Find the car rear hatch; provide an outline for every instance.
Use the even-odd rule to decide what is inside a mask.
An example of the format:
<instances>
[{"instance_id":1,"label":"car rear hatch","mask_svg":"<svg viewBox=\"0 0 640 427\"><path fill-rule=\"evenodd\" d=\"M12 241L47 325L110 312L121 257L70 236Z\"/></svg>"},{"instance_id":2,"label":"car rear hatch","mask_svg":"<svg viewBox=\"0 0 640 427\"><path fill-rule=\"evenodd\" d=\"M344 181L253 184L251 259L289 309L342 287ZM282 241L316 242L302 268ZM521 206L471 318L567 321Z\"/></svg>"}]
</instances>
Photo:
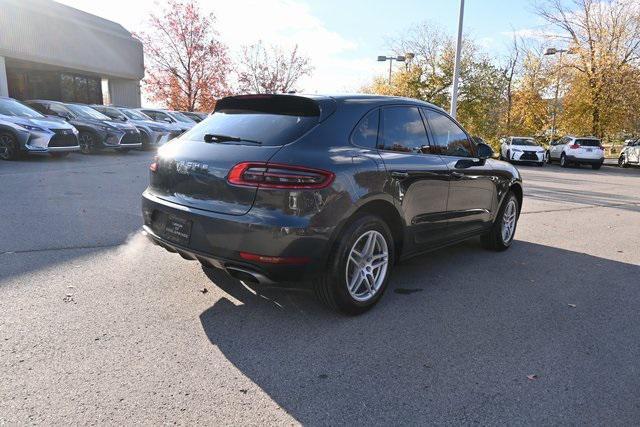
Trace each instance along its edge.
<instances>
[{"instance_id":1,"label":"car rear hatch","mask_svg":"<svg viewBox=\"0 0 640 427\"><path fill-rule=\"evenodd\" d=\"M283 145L293 142L309 131L327 115L327 109L323 102L312 98L289 95L246 95L226 98L219 101L213 114L178 139L167 144L160 149L157 161L153 168L157 170L151 173L150 191L160 198L178 204L208 211L234 215L243 215L251 209L257 191L256 187L231 184L228 180L229 171L237 164L245 162L267 162Z\"/></svg>"},{"instance_id":2,"label":"car rear hatch","mask_svg":"<svg viewBox=\"0 0 640 427\"><path fill-rule=\"evenodd\" d=\"M589 138L580 138L575 140L575 145L579 146L576 151L576 156L580 158L592 158L597 159L603 157L603 151L601 145L601 141L597 139Z\"/></svg>"}]
</instances>

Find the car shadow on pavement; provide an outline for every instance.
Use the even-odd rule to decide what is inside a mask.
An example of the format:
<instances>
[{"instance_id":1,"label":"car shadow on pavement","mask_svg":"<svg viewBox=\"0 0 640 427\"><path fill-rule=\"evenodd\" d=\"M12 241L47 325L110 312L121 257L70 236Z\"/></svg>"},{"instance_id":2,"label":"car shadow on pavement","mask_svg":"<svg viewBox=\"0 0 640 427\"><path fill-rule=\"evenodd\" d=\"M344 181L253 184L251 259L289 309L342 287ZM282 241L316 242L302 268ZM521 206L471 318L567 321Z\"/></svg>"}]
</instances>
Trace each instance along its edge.
<instances>
[{"instance_id":1,"label":"car shadow on pavement","mask_svg":"<svg viewBox=\"0 0 640 427\"><path fill-rule=\"evenodd\" d=\"M205 270L210 279L228 294L199 316L208 339L249 379L299 422L306 424L328 424L503 423L524 420L529 424L567 422L632 422L640 416L637 400L628 397L638 395L638 363L640 353L639 298L637 282L628 279L640 276L640 266L517 240L507 253L485 252L475 240L418 258L397 267L386 295L372 311L357 317L339 316L319 306L309 292L244 287L240 282L214 270Z\"/></svg>"}]
</instances>

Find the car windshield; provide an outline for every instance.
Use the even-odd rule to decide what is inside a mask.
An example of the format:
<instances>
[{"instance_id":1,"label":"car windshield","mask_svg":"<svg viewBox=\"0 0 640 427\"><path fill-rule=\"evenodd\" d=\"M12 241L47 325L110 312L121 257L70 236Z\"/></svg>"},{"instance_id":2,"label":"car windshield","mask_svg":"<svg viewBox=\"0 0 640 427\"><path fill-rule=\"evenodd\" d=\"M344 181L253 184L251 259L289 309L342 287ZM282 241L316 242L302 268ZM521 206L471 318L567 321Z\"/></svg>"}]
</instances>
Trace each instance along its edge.
<instances>
[{"instance_id":1,"label":"car windshield","mask_svg":"<svg viewBox=\"0 0 640 427\"><path fill-rule=\"evenodd\" d=\"M142 112L131 109L121 109L120 111L130 119L135 120L153 120Z\"/></svg>"},{"instance_id":2,"label":"car windshield","mask_svg":"<svg viewBox=\"0 0 640 427\"><path fill-rule=\"evenodd\" d=\"M591 147L595 147L600 146L600 140L596 139L577 139L576 138L575 143L581 146Z\"/></svg>"},{"instance_id":3,"label":"car windshield","mask_svg":"<svg viewBox=\"0 0 640 427\"><path fill-rule=\"evenodd\" d=\"M538 144L533 139L529 138L513 138L512 141L512 145L523 146L537 146Z\"/></svg>"},{"instance_id":4,"label":"car windshield","mask_svg":"<svg viewBox=\"0 0 640 427\"><path fill-rule=\"evenodd\" d=\"M190 124L194 123L194 121L183 114L179 112L172 111L166 113L178 121L184 123L190 123Z\"/></svg>"},{"instance_id":5,"label":"car windshield","mask_svg":"<svg viewBox=\"0 0 640 427\"><path fill-rule=\"evenodd\" d=\"M29 118L44 118L44 116L27 106L23 104L12 99L0 99L0 114L7 116L13 116Z\"/></svg>"},{"instance_id":6,"label":"car windshield","mask_svg":"<svg viewBox=\"0 0 640 427\"><path fill-rule=\"evenodd\" d=\"M104 112L101 114L103 114L113 119L117 119L121 120L127 118L121 111L115 108L103 108Z\"/></svg>"},{"instance_id":7,"label":"car windshield","mask_svg":"<svg viewBox=\"0 0 640 427\"><path fill-rule=\"evenodd\" d=\"M109 117L87 106L74 104L65 104L65 107L72 111L76 115L81 118L103 120L111 120Z\"/></svg>"}]
</instances>

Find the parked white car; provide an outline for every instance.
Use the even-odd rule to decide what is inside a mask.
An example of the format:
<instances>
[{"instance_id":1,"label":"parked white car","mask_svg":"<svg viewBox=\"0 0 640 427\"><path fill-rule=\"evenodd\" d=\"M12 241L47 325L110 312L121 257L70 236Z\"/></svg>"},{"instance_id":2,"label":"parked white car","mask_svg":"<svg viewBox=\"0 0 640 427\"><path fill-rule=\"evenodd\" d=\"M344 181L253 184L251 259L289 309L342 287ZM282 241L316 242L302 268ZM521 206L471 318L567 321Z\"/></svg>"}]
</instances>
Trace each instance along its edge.
<instances>
[{"instance_id":1,"label":"parked white car","mask_svg":"<svg viewBox=\"0 0 640 427\"><path fill-rule=\"evenodd\" d=\"M576 165L587 164L591 165L593 169L600 169L604 161L604 151L600 139L593 137L580 137L566 136L558 140L552 142L546 154L546 159L549 164L554 161L558 161L562 167L567 167L572 164Z\"/></svg>"},{"instance_id":2,"label":"parked white car","mask_svg":"<svg viewBox=\"0 0 640 427\"><path fill-rule=\"evenodd\" d=\"M533 162L540 166L544 166L545 156L545 149L537 143L533 138L527 137L512 137L501 138L501 142L500 159L512 162Z\"/></svg>"},{"instance_id":3,"label":"parked white car","mask_svg":"<svg viewBox=\"0 0 640 427\"><path fill-rule=\"evenodd\" d=\"M640 165L640 140L633 140L628 142L622 150L619 157L618 162L619 167L627 167L630 165Z\"/></svg>"}]
</instances>

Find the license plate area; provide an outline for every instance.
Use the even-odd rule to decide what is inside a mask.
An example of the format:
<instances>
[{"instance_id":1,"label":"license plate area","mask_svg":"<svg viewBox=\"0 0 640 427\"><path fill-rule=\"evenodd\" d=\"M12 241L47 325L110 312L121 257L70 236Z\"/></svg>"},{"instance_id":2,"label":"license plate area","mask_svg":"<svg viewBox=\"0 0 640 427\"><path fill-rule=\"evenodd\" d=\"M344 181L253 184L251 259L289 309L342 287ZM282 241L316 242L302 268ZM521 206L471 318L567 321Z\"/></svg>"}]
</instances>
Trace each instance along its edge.
<instances>
[{"instance_id":1,"label":"license plate area","mask_svg":"<svg viewBox=\"0 0 640 427\"><path fill-rule=\"evenodd\" d=\"M190 240L192 225L192 220L190 220L173 215L168 215L164 229L164 233L163 234L166 239L174 243L184 246L188 246Z\"/></svg>"}]
</instances>

